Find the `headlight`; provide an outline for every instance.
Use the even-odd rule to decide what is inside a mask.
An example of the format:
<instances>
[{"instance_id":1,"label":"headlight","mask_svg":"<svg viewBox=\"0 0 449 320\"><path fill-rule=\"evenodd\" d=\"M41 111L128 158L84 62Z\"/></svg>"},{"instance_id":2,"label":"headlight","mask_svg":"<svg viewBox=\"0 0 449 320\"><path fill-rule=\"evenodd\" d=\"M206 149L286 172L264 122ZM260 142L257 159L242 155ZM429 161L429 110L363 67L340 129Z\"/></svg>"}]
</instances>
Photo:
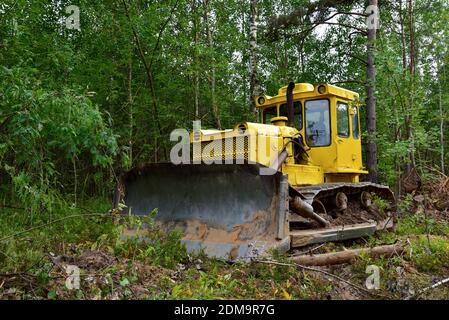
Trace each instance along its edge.
<instances>
[{"instance_id":1,"label":"headlight","mask_svg":"<svg viewBox=\"0 0 449 320\"><path fill-rule=\"evenodd\" d=\"M245 133L247 129L247 125L244 123L239 124L237 125L237 129L239 134L243 134Z\"/></svg>"},{"instance_id":2,"label":"headlight","mask_svg":"<svg viewBox=\"0 0 449 320\"><path fill-rule=\"evenodd\" d=\"M325 85L321 85L318 87L318 91L321 95L322 94L326 93L326 87Z\"/></svg>"}]
</instances>

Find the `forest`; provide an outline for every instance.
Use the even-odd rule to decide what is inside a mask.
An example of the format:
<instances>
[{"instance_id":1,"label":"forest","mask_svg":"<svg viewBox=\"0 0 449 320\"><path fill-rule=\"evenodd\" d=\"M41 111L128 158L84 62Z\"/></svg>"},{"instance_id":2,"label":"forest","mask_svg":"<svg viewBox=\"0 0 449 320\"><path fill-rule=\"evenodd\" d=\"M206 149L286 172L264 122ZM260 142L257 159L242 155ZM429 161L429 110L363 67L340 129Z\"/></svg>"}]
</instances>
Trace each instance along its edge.
<instances>
[{"instance_id":1,"label":"forest","mask_svg":"<svg viewBox=\"0 0 449 320\"><path fill-rule=\"evenodd\" d=\"M440 282L449 277L449 78L449 2L445 0L137 0L68 0L48 1L2 0L0 4L0 299L362 299L449 298L449 285ZM191 131L193 120L201 120L203 129L227 129L242 121L256 122L260 118L254 99L260 95L273 96L290 82L316 84L327 83L359 93L363 162L369 173L366 179L389 187L395 193L398 218L396 229L349 242L328 243L313 250L317 253L403 243L406 253L387 258L362 255L350 264L305 269L293 263L286 254L276 253L272 263L257 262L232 264L185 251L178 233L165 233L152 223L152 215L143 220L129 216L126 224L136 226L149 225L151 245L119 237L124 228L110 214L114 188L121 174L144 163L169 161L172 131L180 127ZM81 288L71 290L65 286L66 265L70 262L81 268ZM366 269L369 265L381 266L380 290L365 289ZM371 5L379 9L378 27L367 30L368 9ZM421 291L437 283L434 289Z\"/></svg>"}]
</instances>

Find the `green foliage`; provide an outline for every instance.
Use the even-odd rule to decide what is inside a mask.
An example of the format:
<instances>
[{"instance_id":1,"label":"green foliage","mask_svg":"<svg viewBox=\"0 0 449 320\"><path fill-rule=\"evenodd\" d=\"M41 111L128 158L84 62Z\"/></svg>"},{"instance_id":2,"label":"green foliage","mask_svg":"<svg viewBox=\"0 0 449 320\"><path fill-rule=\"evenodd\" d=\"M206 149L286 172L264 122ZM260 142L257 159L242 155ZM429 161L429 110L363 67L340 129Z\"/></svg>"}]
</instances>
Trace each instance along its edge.
<instances>
[{"instance_id":1,"label":"green foliage","mask_svg":"<svg viewBox=\"0 0 449 320\"><path fill-rule=\"evenodd\" d=\"M398 234L390 231L378 231L373 235L371 236L367 239L369 247L374 247L380 245L393 244L397 242L398 238Z\"/></svg>"},{"instance_id":2,"label":"green foliage","mask_svg":"<svg viewBox=\"0 0 449 320\"><path fill-rule=\"evenodd\" d=\"M372 200L374 207L375 207L382 211L382 212L389 208L391 205L389 202L384 199L381 198L374 195Z\"/></svg>"},{"instance_id":3,"label":"green foliage","mask_svg":"<svg viewBox=\"0 0 449 320\"><path fill-rule=\"evenodd\" d=\"M35 212L57 200L61 192L76 200L79 195L105 195L110 192L115 174L142 162L168 160L169 134L175 127L191 128L196 100L203 126L209 128L216 125L211 105L216 100L223 126L229 128L239 121L251 120L253 116L249 111L249 1L223 1L195 2L183 0L159 0L151 2L131 2L125 7L121 1L94 2L83 0L53 4L30 2L5 0L0 11L0 160L1 190L10 192L9 184L14 184L15 192L6 197L25 202ZM447 117L439 102L445 106L449 100L448 92L447 29L443 23L447 20L449 9L446 2L416 0L414 14L416 33L416 69L421 71L412 77L408 71L409 35L407 9L396 4L382 3L382 27L378 32L376 60L377 129L376 140L379 152L379 171L382 182L395 186L412 153L418 165L440 165L440 152L447 156L448 130L442 132L445 149L440 147L440 121ZM310 29L309 17L301 17L301 23L270 30L273 16L287 15L309 4L306 0L279 1L258 1L259 26L258 41L259 82L263 92L272 95L290 80L315 83L331 82L359 92L364 102L365 78L366 36L346 26L364 26L364 16L337 15L335 24ZM74 4L80 7L81 31L65 28L65 5ZM345 12L358 11L366 5L364 1L354 1L343 6ZM397 32L401 29L399 16L404 17L406 48ZM211 18L205 21L206 10ZM36 200L29 200L37 194Z\"/></svg>"},{"instance_id":4,"label":"green foliage","mask_svg":"<svg viewBox=\"0 0 449 320\"><path fill-rule=\"evenodd\" d=\"M396 233L399 235L408 235L412 234L416 235L429 234L445 236L445 235L449 234L449 226L447 222L443 221L437 221L432 217L427 217L423 214L415 213L417 214L408 214L401 218L396 228Z\"/></svg>"},{"instance_id":5,"label":"green foliage","mask_svg":"<svg viewBox=\"0 0 449 320\"><path fill-rule=\"evenodd\" d=\"M406 214L406 215L410 213L412 209L413 199L413 195L409 193L410 194L406 194L401 200L398 205L399 212Z\"/></svg>"},{"instance_id":6,"label":"green foliage","mask_svg":"<svg viewBox=\"0 0 449 320\"><path fill-rule=\"evenodd\" d=\"M439 272L444 273L446 268L449 264L449 240L442 238L438 238L426 239L426 237L422 237L412 243L410 255L411 257L409 258L417 267L419 271L428 272Z\"/></svg>"},{"instance_id":7,"label":"green foliage","mask_svg":"<svg viewBox=\"0 0 449 320\"><path fill-rule=\"evenodd\" d=\"M154 221L154 217L157 211L156 210L146 216L128 215L123 222L115 226L111 233L104 234L99 237L92 247L94 249L105 247L114 253L123 256L149 262L169 268L173 268L179 263L187 258L187 252L185 247L181 242L181 233L175 230L168 232L160 228L158 224ZM124 230L130 230L135 234L128 236L124 235Z\"/></svg>"},{"instance_id":8,"label":"green foliage","mask_svg":"<svg viewBox=\"0 0 449 320\"><path fill-rule=\"evenodd\" d=\"M43 209L50 211L62 201L58 193L62 190L61 185L66 185L65 192L69 191L66 184L68 179L76 179L76 168L88 165L101 169L112 165L113 156L117 153L116 137L103 121L103 117L97 107L93 106L88 98L69 89L58 91L43 90L36 76L36 70L25 67L16 66L11 69L0 67L0 89L2 93L2 98L0 102L0 119L4 119L2 123L4 128L0 132L1 141L4 141L0 152L0 174L7 174L14 187L15 195L19 201L33 212ZM67 175L67 171L71 171L72 175Z\"/></svg>"}]
</instances>

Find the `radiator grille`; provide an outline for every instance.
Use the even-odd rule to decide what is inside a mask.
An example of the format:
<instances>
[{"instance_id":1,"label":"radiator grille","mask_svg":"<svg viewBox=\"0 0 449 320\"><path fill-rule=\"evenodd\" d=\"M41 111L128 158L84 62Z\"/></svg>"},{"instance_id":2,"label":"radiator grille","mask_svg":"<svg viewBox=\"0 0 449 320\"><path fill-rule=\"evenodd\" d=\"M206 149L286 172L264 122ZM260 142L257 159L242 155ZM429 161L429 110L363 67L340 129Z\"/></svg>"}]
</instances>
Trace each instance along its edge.
<instances>
[{"instance_id":1,"label":"radiator grille","mask_svg":"<svg viewBox=\"0 0 449 320\"><path fill-rule=\"evenodd\" d=\"M242 136L210 141L205 141L201 142L201 148L197 148L193 147L193 160L198 161L202 159L204 161L211 161L240 160L248 161L249 157L249 140L250 142L249 136Z\"/></svg>"}]
</instances>

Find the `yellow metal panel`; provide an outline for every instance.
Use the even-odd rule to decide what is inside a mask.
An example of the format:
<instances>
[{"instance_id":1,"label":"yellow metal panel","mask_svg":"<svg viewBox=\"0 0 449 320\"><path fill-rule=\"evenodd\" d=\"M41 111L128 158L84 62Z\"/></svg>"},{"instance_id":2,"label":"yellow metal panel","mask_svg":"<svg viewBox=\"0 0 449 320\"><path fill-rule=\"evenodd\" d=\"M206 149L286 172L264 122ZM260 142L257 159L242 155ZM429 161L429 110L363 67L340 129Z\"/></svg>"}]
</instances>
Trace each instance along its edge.
<instances>
[{"instance_id":1,"label":"yellow metal panel","mask_svg":"<svg viewBox=\"0 0 449 320\"><path fill-rule=\"evenodd\" d=\"M327 183L342 182L348 182L355 183L359 182L359 175L357 174L344 174L340 173L336 174L334 173L332 174L325 174L325 180Z\"/></svg>"},{"instance_id":2,"label":"yellow metal panel","mask_svg":"<svg viewBox=\"0 0 449 320\"><path fill-rule=\"evenodd\" d=\"M328 84L317 84L314 86L310 84L306 83L297 83L293 92L293 96L294 100L311 98L330 97L328 96L343 98L341 99L353 101L358 100L359 94L355 92L336 86ZM259 104L258 97L255 99L257 107L263 109L267 107L275 105L286 102L286 90L287 86L279 88L278 95L272 97L270 96L263 96L265 101L263 104ZM317 90L320 85L326 86L326 90L324 94L320 94ZM312 86L314 89L313 91Z\"/></svg>"},{"instance_id":3,"label":"yellow metal panel","mask_svg":"<svg viewBox=\"0 0 449 320\"><path fill-rule=\"evenodd\" d=\"M294 95L296 93L304 93L313 92L315 88L312 84L306 83L297 83L299 84L295 84L293 91ZM278 96L283 96L285 97L287 90L288 85L283 87L281 87L278 92Z\"/></svg>"},{"instance_id":4,"label":"yellow metal panel","mask_svg":"<svg viewBox=\"0 0 449 320\"><path fill-rule=\"evenodd\" d=\"M322 169L318 166L302 165L290 164L286 164L282 166L282 172L288 174L288 180L291 185L295 186L308 185L312 185L324 183L324 175Z\"/></svg>"}]
</instances>

